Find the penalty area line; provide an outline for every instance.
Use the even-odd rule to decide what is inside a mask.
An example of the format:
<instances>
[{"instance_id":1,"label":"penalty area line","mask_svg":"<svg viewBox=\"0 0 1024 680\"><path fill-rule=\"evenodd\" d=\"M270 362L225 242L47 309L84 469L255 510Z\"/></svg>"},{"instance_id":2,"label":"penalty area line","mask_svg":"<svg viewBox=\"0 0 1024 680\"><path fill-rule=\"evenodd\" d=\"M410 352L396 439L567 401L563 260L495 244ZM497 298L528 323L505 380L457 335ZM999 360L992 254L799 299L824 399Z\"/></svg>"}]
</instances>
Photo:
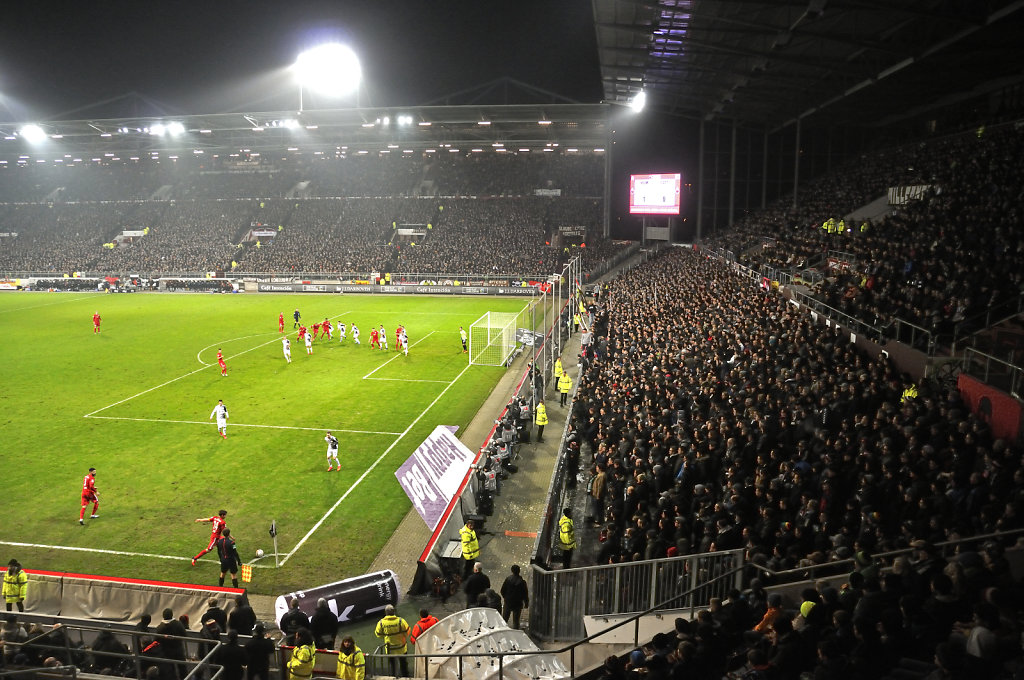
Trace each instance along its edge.
<instances>
[{"instance_id":1,"label":"penalty area line","mask_svg":"<svg viewBox=\"0 0 1024 680\"><path fill-rule=\"evenodd\" d=\"M433 407L441 398L462 376L471 366L467 365L448 385L395 440L364 472L345 492L335 503L280 562L281 567L290 559L333 513L351 493L378 465L390 452Z\"/></svg>"},{"instance_id":2,"label":"penalty area line","mask_svg":"<svg viewBox=\"0 0 1024 680\"><path fill-rule=\"evenodd\" d=\"M361 378L363 379L369 379L376 372L403 354L397 353L392 357L384 362L372 371ZM437 331L431 331L411 345L410 346L412 347L434 334ZM409 381L412 382L436 382L445 383L449 381L440 380L442 381Z\"/></svg>"},{"instance_id":3,"label":"penalty area line","mask_svg":"<svg viewBox=\"0 0 1024 680\"><path fill-rule=\"evenodd\" d=\"M190 557L136 552L72 546L53 545L21 542L7 541L0 540L0 545L5 545L23 548L39 548L53 550L59 550L114 555L120 556L152 558L170 560L191 561ZM259 568L274 568L267 565L256 565L252 565ZM216 563L210 559L205 562Z\"/></svg>"},{"instance_id":4,"label":"penalty area line","mask_svg":"<svg viewBox=\"0 0 1024 680\"><path fill-rule=\"evenodd\" d=\"M360 434L383 435L397 435L401 433L388 431L373 431L323 427L282 426L278 425L254 424L230 423L231 427L240 427L319 431L327 431ZM208 421L201 421L179 420L152 418L122 417L86 415L86 418L148 422L153 422L179 424L193 424L210 426L215 424Z\"/></svg>"}]
</instances>

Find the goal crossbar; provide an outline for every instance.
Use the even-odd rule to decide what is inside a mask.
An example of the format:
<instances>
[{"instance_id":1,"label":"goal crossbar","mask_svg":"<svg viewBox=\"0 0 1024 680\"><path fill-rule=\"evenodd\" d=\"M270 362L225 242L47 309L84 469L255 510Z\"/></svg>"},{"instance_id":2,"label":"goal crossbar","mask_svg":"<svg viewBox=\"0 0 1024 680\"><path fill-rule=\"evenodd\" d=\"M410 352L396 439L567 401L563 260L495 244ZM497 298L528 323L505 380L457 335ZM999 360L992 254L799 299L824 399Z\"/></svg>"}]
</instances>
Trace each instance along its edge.
<instances>
[{"instance_id":1,"label":"goal crossbar","mask_svg":"<svg viewBox=\"0 0 1024 680\"><path fill-rule=\"evenodd\" d=\"M469 358L470 364L477 365L504 366L516 348L517 313L489 311L485 313L470 326L469 341Z\"/></svg>"}]
</instances>

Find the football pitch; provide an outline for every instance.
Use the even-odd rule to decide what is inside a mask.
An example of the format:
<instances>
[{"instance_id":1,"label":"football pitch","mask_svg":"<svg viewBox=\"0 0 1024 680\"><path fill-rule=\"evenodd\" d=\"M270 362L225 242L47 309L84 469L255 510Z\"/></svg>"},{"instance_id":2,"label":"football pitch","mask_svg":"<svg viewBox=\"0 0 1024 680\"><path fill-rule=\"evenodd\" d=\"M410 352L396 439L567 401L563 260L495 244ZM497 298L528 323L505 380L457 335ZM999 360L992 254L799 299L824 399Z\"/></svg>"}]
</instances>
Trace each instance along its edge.
<instances>
[{"instance_id":1,"label":"football pitch","mask_svg":"<svg viewBox=\"0 0 1024 680\"><path fill-rule=\"evenodd\" d=\"M393 473L437 424L466 427L504 372L502 368L469 366L457 333L488 311L519 312L531 304L526 299L297 295L0 293L0 333L3 339L0 486L5 504L0 540L6 558L15 557L27 568L216 585L219 569L213 552L192 567L189 559L208 544L210 525L193 522L224 510L243 561L255 564L251 592L276 595L364 573L411 506ZM360 326L362 344L316 339L311 357L293 331L292 312L297 306L307 327L326 318ZM100 500L99 517L78 525L82 479L95 466ZM327 471L325 433L330 429L340 441L341 471ZM230 412L226 440L219 437L210 412L221 398ZM370 327L384 324L390 351L370 350ZM409 357L395 351L395 327L402 323L409 333ZM277 521L279 569L274 567L270 522ZM291 339L292 363L285 363L281 335ZM93 334L91 318L96 310L103 318L101 334ZM222 349L229 374L223 378L215 356ZM423 546L408 546L408 560L415 560ZM285 314L285 334L278 333L278 314ZM268 554L256 561L257 548Z\"/></svg>"}]
</instances>

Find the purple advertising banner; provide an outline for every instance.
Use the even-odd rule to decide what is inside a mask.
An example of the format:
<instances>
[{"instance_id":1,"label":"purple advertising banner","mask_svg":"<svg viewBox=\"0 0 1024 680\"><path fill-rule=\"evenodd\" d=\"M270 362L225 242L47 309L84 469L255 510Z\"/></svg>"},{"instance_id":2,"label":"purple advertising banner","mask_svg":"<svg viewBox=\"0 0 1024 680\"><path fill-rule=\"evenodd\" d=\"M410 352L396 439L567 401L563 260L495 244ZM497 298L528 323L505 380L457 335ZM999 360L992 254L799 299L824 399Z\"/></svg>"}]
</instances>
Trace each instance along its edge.
<instances>
[{"instance_id":1,"label":"purple advertising banner","mask_svg":"<svg viewBox=\"0 0 1024 680\"><path fill-rule=\"evenodd\" d=\"M395 473L403 489L428 527L433 531L443 516L449 504L458 492L462 482L476 454L457 439L451 426L439 425Z\"/></svg>"}]
</instances>

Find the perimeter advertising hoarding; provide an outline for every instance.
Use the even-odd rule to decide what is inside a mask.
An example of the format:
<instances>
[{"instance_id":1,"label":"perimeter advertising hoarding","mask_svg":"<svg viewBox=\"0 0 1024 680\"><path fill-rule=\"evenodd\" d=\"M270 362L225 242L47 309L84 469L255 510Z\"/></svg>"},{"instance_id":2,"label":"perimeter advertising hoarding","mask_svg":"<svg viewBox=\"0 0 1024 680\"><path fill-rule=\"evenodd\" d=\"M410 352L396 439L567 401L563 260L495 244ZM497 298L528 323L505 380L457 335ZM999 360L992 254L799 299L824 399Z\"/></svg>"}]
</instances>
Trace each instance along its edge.
<instances>
[{"instance_id":1,"label":"perimeter advertising hoarding","mask_svg":"<svg viewBox=\"0 0 1024 680\"><path fill-rule=\"evenodd\" d=\"M434 430L395 473L401 486L428 527L433 531L445 513L448 506L457 495L460 487L476 455L457 439L451 426L438 425Z\"/></svg>"},{"instance_id":2,"label":"perimeter advertising hoarding","mask_svg":"<svg viewBox=\"0 0 1024 680\"><path fill-rule=\"evenodd\" d=\"M630 176L629 197L629 214L679 215L681 202L681 173L673 174L643 174Z\"/></svg>"},{"instance_id":3,"label":"perimeter advertising hoarding","mask_svg":"<svg viewBox=\"0 0 1024 680\"><path fill-rule=\"evenodd\" d=\"M533 287L460 286L383 285L334 284L273 283L257 282L257 292L302 292L380 294L392 295L397 294L462 295L499 295L516 296L537 295L537 289Z\"/></svg>"}]
</instances>

